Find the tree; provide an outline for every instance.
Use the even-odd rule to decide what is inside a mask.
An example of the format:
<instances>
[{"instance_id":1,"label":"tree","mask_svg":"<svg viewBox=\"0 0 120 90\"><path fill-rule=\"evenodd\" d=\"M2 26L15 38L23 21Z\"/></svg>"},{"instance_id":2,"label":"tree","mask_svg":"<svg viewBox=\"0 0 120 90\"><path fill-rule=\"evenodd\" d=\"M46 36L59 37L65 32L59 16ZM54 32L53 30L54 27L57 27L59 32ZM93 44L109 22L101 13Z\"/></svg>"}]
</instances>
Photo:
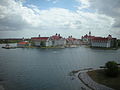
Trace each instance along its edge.
<instances>
[{"instance_id":1,"label":"tree","mask_svg":"<svg viewBox=\"0 0 120 90\"><path fill-rule=\"evenodd\" d=\"M110 61L106 63L105 66L106 66L106 70L105 70L107 75L112 77L116 77L118 75L118 71L119 72L117 63L114 61Z\"/></svg>"},{"instance_id":2,"label":"tree","mask_svg":"<svg viewBox=\"0 0 120 90\"><path fill-rule=\"evenodd\" d=\"M45 41L41 41L40 46L43 47L45 46Z\"/></svg>"}]
</instances>

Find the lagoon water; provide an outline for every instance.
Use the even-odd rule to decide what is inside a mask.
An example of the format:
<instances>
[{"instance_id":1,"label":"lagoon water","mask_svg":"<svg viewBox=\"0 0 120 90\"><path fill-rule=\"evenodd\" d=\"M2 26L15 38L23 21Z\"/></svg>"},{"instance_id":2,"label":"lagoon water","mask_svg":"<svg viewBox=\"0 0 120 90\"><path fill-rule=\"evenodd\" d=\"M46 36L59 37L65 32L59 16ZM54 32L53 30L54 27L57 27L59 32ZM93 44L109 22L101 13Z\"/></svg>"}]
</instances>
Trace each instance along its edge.
<instances>
[{"instance_id":1,"label":"lagoon water","mask_svg":"<svg viewBox=\"0 0 120 90\"><path fill-rule=\"evenodd\" d=\"M72 80L68 73L72 71L73 70L77 70L87 68L97 68L102 65L104 65L107 61L114 60L120 63L120 49L116 50L103 50L86 48L85 46L80 46L79 48L75 48L55 49L50 49L30 48L25 48L9 49L5 49L1 48L3 46L1 43L0 48L0 78L4 80L0 83L4 86L5 90L81 90L81 86L84 86L81 81L77 78L76 78Z\"/></svg>"}]
</instances>

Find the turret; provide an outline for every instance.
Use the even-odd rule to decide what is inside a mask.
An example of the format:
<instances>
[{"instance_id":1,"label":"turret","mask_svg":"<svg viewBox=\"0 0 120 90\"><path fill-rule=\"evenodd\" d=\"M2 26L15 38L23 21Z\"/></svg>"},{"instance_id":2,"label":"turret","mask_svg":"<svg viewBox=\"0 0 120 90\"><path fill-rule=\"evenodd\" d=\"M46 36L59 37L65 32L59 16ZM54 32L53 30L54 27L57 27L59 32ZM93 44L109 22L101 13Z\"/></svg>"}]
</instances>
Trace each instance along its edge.
<instances>
[{"instance_id":1,"label":"turret","mask_svg":"<svg viewBox=\"0 0 120 90\"><path fill-rule=\"evenodd\" d=\"M57 35L60 37L60 34Z\"/></svg>"},{"instance_id":2,"label":"turret","mask_svg":"<svg viewBox=\"0 0 120 90\"><path fill-rule=\"evenodd\" d=\"M25 40L23 36L22 41L24 41Z\"/></svg>"},{"instance_id":3,"label":"turret","mask_svg":"<svg viewBox=\"0 0 120 90\"><path fill-rule=\"evenodd\" d=\"M91 31L89 31L89 36L91 36Z\"/></svg>"},{"instance_id":4,"label":"turret","mask_svg":"<svg viewBox=\"0 0 120 90\"><path fill-rule=\"evenodd\" d=\"M108 38L111 39L112 39L112 37L109 33Z\"/></svg>"}]
</instances>

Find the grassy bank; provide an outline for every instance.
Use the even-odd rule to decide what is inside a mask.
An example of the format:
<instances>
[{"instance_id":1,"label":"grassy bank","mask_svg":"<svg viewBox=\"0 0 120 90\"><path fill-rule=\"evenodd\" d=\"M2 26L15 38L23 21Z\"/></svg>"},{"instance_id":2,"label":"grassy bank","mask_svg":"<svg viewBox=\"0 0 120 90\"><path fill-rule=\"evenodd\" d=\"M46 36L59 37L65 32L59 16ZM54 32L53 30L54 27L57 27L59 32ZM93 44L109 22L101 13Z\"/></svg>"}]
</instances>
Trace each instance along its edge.
<instances>
[{"instance_id":1,"label":"grassy bank","mask_svg":"<svg viewBox=\"0 0 120 90\"><path fill-rule=\"evenodd\" d=\"M107 86L112 88L116 90L120 90L120 72L118 76L119 77L113 77L115 78L109 77L108 78L105 74L104 70L92 70L94 71L89 71L87 72L90 77L96 82Z\"/></svg>"}]
</instances>

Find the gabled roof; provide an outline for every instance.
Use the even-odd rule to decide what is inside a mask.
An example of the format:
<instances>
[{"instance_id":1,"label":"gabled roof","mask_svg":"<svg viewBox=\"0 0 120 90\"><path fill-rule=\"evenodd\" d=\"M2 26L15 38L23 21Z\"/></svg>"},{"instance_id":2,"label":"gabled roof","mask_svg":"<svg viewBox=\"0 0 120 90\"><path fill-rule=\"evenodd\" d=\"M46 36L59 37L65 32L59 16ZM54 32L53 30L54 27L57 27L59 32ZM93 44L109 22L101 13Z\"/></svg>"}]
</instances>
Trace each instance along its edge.
<instances>
[{"instance_id":1,"label":"gabled roof","mask_svg":"<svg viewBox=\"0 0 120 90\"><path fill-rule=\"evenodd\" d=\"M33 37L30 39L35 40L46 40L50 37Z\"/></svg>"},{"instance_id":2,"label":"gabled roof","mask_svg":"<svg viewBox=\"0 0 120 90\"><path fill-rule=\"evenodd\" d=\"M110 39L107 38L99 37L95 37L91 40L97 40L106 41Z\"/></svg>"},{"instance_id":3,"label":"gabled roof","mask_svg":"<svg viewBox=\"0 0 120 90\"><path fill-rule=\"evenodd\" d=\"M61 36L55 35L50 37L52 38L50 39L54 40L58 40L62 38Z\"/></svg>"},{"instance_id":4,"label":"gabled roof","mask_svg":"<svg viewBox=\"0 0 120 90\"><path fill-rule=\"evenodd\" d=\"M29 44L29 42L23 41L22 41L17 44Z\"/></svg>"},{"instance_id":5,"label":"gabled roof","mask_svg":"<svg viewBox=\"0 0 120 90\"><path fill-rule=\"evenodd\" d=\"M73 41L78 39L74 38L71 37L66 39L68 41Z\"/></svg>"},{"instance_id":6,"label":"gabled roof","mask_svg":"<svg viewBox=\"0 0 120 90\"><path fill-rule=\"evenodd\" d=\"M82 38L87 38L91 39L95 37L96 36L90 36L86 35Z\"/></svg>"}]
</instances>

